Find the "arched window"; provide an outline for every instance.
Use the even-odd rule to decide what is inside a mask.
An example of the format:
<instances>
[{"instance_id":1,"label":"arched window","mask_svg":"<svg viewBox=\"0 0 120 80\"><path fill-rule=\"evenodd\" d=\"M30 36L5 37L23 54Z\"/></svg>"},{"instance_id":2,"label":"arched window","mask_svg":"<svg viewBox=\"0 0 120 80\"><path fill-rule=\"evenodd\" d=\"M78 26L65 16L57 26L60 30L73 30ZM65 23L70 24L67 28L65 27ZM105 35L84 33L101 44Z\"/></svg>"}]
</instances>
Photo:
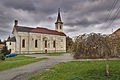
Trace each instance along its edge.
<instances>
[{"instance_id":1,"label":"arched window","mask_svg":"<svg viewBox=\"0 0 120 80\"><path fill-rule=\"evenodd\" d=\"M62 29L62 26L60 24L60 29Z\"/></svg>"},{"instance_id":2,"label":"arched window","mask_svg":"<svg viewBox=\"0 0 120 80\"><path fill-rule=\"evenodd\" d=\"M35 40L35 46L37 49L38 40Z\"/></svg>"},{"instance_id":3,"label":"arched window","mask_svg":"<svg viewBox=\"0 0 120 80\"><path fill-rule=\"evenodd\" d=\"M11 46L11 41L10 44Z\"/></svg>"},{"instance_id":4,"label":"arched window","mask_svg":"<svg viewBox=\"0 0 120 80\"><path fill-rule=\"evenodd\" d=\"M45 48L47 48L47 40L45 40Z\"/></svg>"},{"instance_id":5,"label":"arched window","mask_svg":"<svg viewBox=\"0 0 120 80\"><path fill-rule=\"evenodd\" d=\"M23 39L22 42L22 47L25 48L25 39Z\"/></svg>"},{"instance_id":6,"label":"arched window","mask_svg":"<svg viewBox=\"0 0 120 80\"><path fill-rule=\"evenodd\" d=\"M55 49L56 45L56 41L53 41L53 46Z\"/></svg>"},{"instance_id":7,"label":"arched window","mask_svg":"<svg viewBox=\"0 0 120 80\"><path fill-rule=\"evenodd\" d=\"M9 49L9 50L11 54L11 49Z\"/></svg>"},{"instance_id":8,"label":"arched window","mask_svg":"<svg viewBox=\"0 0 120 80\"><path fill-rule=\"evenodd\" d=\"M58 26L56 26L56 29L58 29Z\"/></svg>"}]
</instances>

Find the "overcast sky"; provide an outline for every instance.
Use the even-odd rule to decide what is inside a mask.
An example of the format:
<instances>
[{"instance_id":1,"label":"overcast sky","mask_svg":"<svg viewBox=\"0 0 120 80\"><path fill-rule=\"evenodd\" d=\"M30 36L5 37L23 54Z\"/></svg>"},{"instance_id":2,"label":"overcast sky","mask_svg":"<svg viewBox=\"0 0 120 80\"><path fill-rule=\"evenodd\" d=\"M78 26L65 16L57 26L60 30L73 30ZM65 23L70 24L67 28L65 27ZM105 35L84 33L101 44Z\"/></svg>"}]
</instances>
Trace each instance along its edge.
<instances>
[{"instance_id":1,"label":"overcast sky","mask_svg":"<svg viewBox=\"0 0 120 80\"><path fill-rule=\"evenodd\" d=\"M84 33L89 33L93 32L98 33L108 34L112 33L112 27L114 31L119 28L119 15L112 26L106 27L106 21L108 13L108 11L111 7L113 3L114 0L0 0L0 39L6 39L11 33L13 28L14 22L15 19L19 21L19 25L25 26L36 27L43 27L51 29L55 29L55 24L54 24L56 20L58 8L61 8L61 14L62 20L64 23L64 30L65 34L71 37L72 37L83 34ZM120 5L120 0L113 11L112 15L114 16L115 12ZM109 19L112 20L113 20L113 18Z\"/></svg>"}]
</instances>

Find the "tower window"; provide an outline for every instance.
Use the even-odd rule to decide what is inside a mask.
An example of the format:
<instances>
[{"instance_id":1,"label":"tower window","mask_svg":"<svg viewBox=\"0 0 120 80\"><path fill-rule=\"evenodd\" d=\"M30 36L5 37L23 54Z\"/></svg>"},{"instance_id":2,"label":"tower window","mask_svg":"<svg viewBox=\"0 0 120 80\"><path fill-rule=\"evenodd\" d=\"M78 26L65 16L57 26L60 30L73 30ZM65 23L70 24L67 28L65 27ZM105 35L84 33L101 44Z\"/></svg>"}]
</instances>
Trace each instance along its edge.
<instances>
[{"instance_id":1,"label":"tower window","mask_svg":"<svg viewBox=\"0 0 120 80\"><path fill-rule=\"evenodd\" d=\"M47 48L47 40L45 40L45 48Z\"/></svg>"},{"instance_id":2,"label":"tower window","mask_svg":"<svg viewBox=\"0 0 120 80\"><path fill-rule=\"evenodd\" d=\"M56 41L53 41L53 46L55 49L56 45Z\"/></svg>"},{"instance_id":3,"label":"tower window","mask_svg":"<svg viewBox=\"0 0 120 80\"><path fill-rule=\"evenodd\" d=\"M60 29L62 29L62 26L60 24Z\"/></svg>"},{"instance_id":4,"label":"tower window","mask_svg":"<svg viewBox=\"0 0 120 80\"><path fill-rule=\"evenodd\" d=\"M25 39L23 39L22 42L22 47L25 48Z\"/></svg>"},{"instance_id":5,"label":"tower window","mask_svg":"<svg viewBox=\"0 0 120 80\"><path fill-rule=\"evenodd\" d=\"M58 25L56 23L56 29L58 29Z\"/></svg>"},{"instance_id":6,"label":"tower window","mask_svg":"<svg viewBox=\"0 0 120 80\"><path fill-rule=\"evenodd\" d=\"M58 26L56 26L56 29L58 29Z\"/></svg>"},{"instance_id":7,"label":"tower window","mask_svg":"<svg viewBox=\"0 0 120 80\"><path fill-rule=\"evenodd\" d=\"M36 39L35 42L35 47L37 48L38 41Z\"/></svg>"}]
</instances>

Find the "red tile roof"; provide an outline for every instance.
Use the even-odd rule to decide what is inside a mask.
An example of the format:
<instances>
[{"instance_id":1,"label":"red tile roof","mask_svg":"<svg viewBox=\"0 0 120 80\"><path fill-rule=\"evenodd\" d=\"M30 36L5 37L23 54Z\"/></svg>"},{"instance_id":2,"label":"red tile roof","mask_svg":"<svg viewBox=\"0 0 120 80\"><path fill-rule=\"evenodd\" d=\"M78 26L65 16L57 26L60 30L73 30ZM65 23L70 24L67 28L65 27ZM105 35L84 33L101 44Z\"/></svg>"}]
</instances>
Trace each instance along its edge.
<instances>
[{"instance_id":1,"label":"red tile roof","mask_svg":"<svg viewBox=\"0 0 120 80\"><path fill-rule=\"evenodd\" d=\"M118 29L114 32L112 33L115 34L120 34L120 28Z\"/></svg>"},{"instance_id":2,"label":"red tile roof","mask_svg":"<svg viewBox=\"0 0 120 80\"><path fill-rule=\"evenodd\" d=\"M66 36L63 32L59 32L55 30L51 30L46 28L38 27L36 28L31 30L30 32L42 33L49 34L59 35Z\"/></svg>"},{"instance_id":3,"label":"red tile roof","mask_svg":"<svg viewBox=\"0 0 120 80\"><path fill-rule=\"evenodd\" d=\"M0 48L3 48L4 46L4 44L0 44Z\"/></svg>"}]
</instances>

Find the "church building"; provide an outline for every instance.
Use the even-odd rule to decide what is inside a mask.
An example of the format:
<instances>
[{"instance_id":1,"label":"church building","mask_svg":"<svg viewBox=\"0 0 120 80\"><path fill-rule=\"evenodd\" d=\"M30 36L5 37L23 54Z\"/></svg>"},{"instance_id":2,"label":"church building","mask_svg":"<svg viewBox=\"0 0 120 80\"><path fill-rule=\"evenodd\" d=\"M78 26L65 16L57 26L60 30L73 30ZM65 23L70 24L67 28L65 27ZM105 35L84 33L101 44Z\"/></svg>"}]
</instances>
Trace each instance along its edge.
<instances>
[{"instance_id":1,"label":"church building","mask_svg":"<svg viewBox=\"0 0 120 80\"><path fill-rule=\"evenodd\" d=\"M12 33L12 37L9 37L6 43L6 44L8 48L11 52L12 53L22 54L23 53L46 53L61 52L66 52L66 36L63 31L63 23L61 19L60 12L60 8L58 11L57 21L55 23L55 30L51 30L46 28L40 27L33 28L31 27L19 26L18 24L18 20L15 20L14 25L14 27Z\"/></svg>"}]
</instances>

